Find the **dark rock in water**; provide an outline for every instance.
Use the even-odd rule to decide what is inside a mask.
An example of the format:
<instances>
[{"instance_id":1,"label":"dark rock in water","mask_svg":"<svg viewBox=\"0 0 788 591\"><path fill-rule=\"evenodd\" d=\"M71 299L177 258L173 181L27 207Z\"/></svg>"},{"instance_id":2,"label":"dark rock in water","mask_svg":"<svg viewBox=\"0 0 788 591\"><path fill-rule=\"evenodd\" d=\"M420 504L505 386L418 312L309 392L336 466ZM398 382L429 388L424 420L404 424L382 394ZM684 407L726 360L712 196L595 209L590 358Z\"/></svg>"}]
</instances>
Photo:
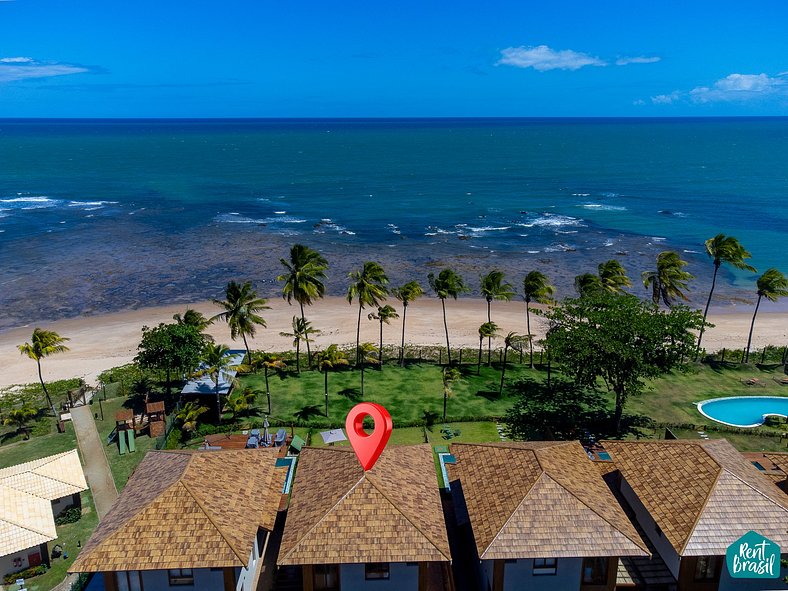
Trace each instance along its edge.
<instances>
[{"instance_id":1,"label":"dark rock in water","mask_svg":"<svg viewBox=\"0 0 788 591\"><path fill-rule=\"evenodd\" d=\"M658 212L659 214L671 216L675 214L672 211L668 210L659 210Z\"/></svg>"},{"instance_id":2,"label":"dark rock in water","mask_svg":"<svg viewBox=\"0 0 788 591\"><path fill-rule=\"evenodd\" d=\"M458 238L460 240L469 240L469 236L463 235L459 235Z\"/></svg>"},{"instance_id":3,"label":"dark rock in water","mask_svg":"<svg viewBox=\"0 0 788 591\"><path fill-rule=\"evenodd\" d=\"M628 254L628 252L626 251L617 251L615 254L619 256L627 256Z\"/></svg>"}]
</instances>

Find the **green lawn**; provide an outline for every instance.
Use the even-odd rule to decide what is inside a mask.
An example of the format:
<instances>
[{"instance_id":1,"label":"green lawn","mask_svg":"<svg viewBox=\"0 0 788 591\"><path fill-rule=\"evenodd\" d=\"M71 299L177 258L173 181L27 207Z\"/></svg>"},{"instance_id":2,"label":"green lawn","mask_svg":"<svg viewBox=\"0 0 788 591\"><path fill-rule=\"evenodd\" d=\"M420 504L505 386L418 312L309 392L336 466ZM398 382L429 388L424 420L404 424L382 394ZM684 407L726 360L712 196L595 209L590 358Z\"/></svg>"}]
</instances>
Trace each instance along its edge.
<instances>
[{"instance_id":1,"label":"green lawn","mask_svg":"<svg viewBox=\"0 0 788 591\"><path fill-rule=\"evenodd\" d=\"M77 441L72 422L66 422L64 434L54 431L46 435L34 437L27 441L19 441L0 446L0 468L11 466L41 458L77 448Z\"/></svg>"}]
</instances>

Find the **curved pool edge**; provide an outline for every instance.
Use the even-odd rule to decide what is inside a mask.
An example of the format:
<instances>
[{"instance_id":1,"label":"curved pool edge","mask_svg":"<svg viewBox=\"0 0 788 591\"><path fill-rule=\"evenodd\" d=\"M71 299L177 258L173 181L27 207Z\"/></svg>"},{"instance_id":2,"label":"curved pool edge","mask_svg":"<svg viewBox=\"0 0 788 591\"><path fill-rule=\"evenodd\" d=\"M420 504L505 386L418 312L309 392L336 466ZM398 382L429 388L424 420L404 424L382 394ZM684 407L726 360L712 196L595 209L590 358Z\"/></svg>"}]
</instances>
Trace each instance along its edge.
<instances>
[{"instance_id":1,"label":"curved pool edge","mask_svg":"<svg viewBox=\"0 0 788 591\"><path fill-rule=\"evenodd\" d=\"M784 399L787 397L779 396L727 396L729 397L712 398L695 403L696 406L699 413L708 419L717 423L736 428L753 428L763 426L767 417L772 416L776 416L788 419L788 415L784 415L779 413L767 413L763 415L761 422L747 425L741 425L726 422L712 417L703 411L702 406L707 403L717 401L737 399Z\"/></svg>"}]
</instances>

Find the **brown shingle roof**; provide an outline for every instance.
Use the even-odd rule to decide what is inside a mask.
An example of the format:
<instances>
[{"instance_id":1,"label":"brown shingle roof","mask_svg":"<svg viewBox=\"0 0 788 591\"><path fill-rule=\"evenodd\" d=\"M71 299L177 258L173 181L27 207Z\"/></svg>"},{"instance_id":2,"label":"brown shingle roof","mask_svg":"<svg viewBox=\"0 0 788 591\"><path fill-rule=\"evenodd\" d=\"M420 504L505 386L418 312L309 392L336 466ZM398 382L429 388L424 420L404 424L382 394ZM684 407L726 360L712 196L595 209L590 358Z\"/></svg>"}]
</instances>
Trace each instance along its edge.
<instances>
[{"instance_id":1,"label":"brown shingle roof","mask_svg":"<svg viewBox=\"0 0 788 591\"><path fill-rule=\"evenodd\" d=\"M246 566L258 527L273 530L286 471L274 468L278 449L254 449L204 452L149 452L138 466L119 498L101 522L70 569L71 572L85 572Z\"/></svg>"},{"instance_id":2,"label":"brown shingle roof","mask_svg":"<svg viewBox=\"0 0 788 591\"><path fill-rule=\"evenodd\" d=\"M297 474L278 560L279 565L380 562L447 561L451 559L431 448L427 445L389 447L385 450L373 468L365 474L352 450L345 448L305 448L300 455Z\"/></svg>"},{"instance_id":3,"label":"brown shingle roof","mask_svg":"<svg viewBox=\"0 0 788 591\"><path fill-rule=\"evenodd\" d=\"M598 467L591 462L578 442L527 442L529 443L452 444L457 463L448 467L451 479L459 478L473 529L479 556L484 559L509 559L551 556L560 557L649 555L646 546L606 485Z\"/></svg>"},{"instance_id":4,"label":"brown shingle roof","mask_svg":"<svg viewBox=\"0 0 788 591\"><path fill-rule=\"evenodd\" d=\"M788 520L788 499L769 478L763 475L725 440L693 441L677 441L603 442L623 477L649 512L673 547L681 555L724 555L727 546L748 531L755 529L781 545L788 543L788 533L784 525Z\"/></svg>"},{"instance_id":5,"label":"brown shingle roof","mask_svg":"<svg viewBox=\"0 0 788 591\"><path fill-rule=\"evenodd\" d=\"M765 453L764 455L775 465L784 473L788 476L788 452L783 452L781 453Z\"/></svg>"}]
</instances>

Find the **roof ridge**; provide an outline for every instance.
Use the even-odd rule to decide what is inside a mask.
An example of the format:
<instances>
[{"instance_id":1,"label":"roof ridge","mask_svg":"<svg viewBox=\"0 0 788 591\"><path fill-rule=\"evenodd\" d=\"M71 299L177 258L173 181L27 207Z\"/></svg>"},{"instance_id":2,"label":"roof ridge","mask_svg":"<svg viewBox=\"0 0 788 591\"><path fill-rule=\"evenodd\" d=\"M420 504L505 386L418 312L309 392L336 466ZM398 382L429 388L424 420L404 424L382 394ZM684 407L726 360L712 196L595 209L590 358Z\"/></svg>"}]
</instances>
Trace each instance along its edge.
<instances>
[{"instance_id":1,"label":"roof ridge","mask_svg":"<svg viewBox=\"0 0 788 591\"><path fill-rule=\"evenodd\" d=\"M21 529L35 533L39 535L45 536L49 536L49 534L35 529L26 525L11 520L4 517L0 517L0 521L3 521ZM54 517L52 522L54 526ZM57 537L57 533L55 537L51 539L54 539Z\"/></svg>"},{"instance_id":2,"label":"roof ridge","mask_svg":"<svg viewBox=\"0 0 788 591\"><path fill-rule=\"evenodd\" d=\"M10 471L16 468L30 464L35 464L35 467L23 470L16 471L10 475L0 478L3 480L19 474L30 473L41 467L49 464L67 455L78 451L75 447L74 449L61 452L55 454L9 466L0 469L0 474L4 471ZM76 457L79 457L78 452Z\"/></svg>"},{"instance_id":3,"label":"roof ridge","mask_svg":"<svg viewBox=\"0 0 788 591\"><path fill-rule=\"evenodd\" d=\"M585 501L555 478L552 475L549 471L545 470L544 474L557 485L567 492L584 506L595 514L606 523L632 542L642 549L649 550L644 547L644 543L642 539L638 540L633 539L631 536L624 532L615 524L593 507L587 503ZM637 534L636 529L635 532Z\"/></svg>"},{"instance_id":4,"label":"roof ridge","mask_svg":"<svg viewBox=\"0 0 788 591\"><path fill-rule=\"evenodd\" d=\"M537 478L509 516L498 530L498 531L479 557L482 560L489 549L497 539L519 509L525 502L537 484L546 474L544 471Z\"/></svg>"},{"instance_id":5,"label":"roof ridge","mask_svg":"<svg viewBox=\"0 0 788 591\"><path fill-rule=\"evenodd\" d=\"M719 468L719 472L716 476L708 494L704 500L703 504L694 520L691 528L678 553L681 556L686 549L709 502L719 482L720 477L723 472L727 472L714 458L709 455Z\"/></svg>"},{"instance_id":6,"label":"roof ridge","mask_svg":"<svg viewBox=\"0 0 788 591\"><path fill-rule=\"evenodd\" d=\"M228 546L244 566L248 565L248 559L239 554L237 550L214 520L212 515L196 496L188 485L184 482L183 475L176 481L175 485L180 484L188 493L209 521L219 534L222 539L226 542Z\"/></svg>"},{"instance_id":7,"label":"roof ridge","mask_svg":"<svg viewBox=\"0 0 788 591\"><path fill-rule=\"evenodd\" d=\"M339 506L361 483L364 479L365 481L366 471L353 486L336 501L313 525L309 527L299 539L295 542L290 550L284 554L284 558L286 558L295 551L295 550L301 542L303 540L322 523L325 518Z\"/></svg>"},{"instance_id":8,"label":"roof ridge","mask_svg":"<svg viewBox=\"0 0 788 591\"><path fill-rule=\"evenodd\" d=\"M367 479L370 483L398 512L401 515L426 539L427 539L432 546L442 555L450 561L452 560L451 555L448 556L438 547L433 539L425 533L419 525L389 497L383 489L384 487L379 486L373 479ZM449 555L451 552L449 549Z\"/></svg>"},{"instance_id":9,"label":"roof ridge","mask_svg":"<svg viewBox=\"0 0 788 591\"><path fill-rule=\"evenodd\" d=\"M722 472L723 471L729 474L763 497L767 499L787 512L788 512L788 506L784 506L778 501L746 481L727 468L722 468Z\"/></svg>"}]
</instances>

